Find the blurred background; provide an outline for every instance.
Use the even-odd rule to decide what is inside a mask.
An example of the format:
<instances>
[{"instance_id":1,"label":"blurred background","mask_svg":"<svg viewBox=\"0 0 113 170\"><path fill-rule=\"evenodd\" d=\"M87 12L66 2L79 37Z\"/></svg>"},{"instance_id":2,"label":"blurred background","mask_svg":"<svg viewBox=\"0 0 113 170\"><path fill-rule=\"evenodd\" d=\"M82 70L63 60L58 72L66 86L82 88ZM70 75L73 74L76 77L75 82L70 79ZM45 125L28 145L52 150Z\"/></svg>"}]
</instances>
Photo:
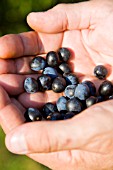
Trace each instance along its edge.
<instances>
[{"instance_id":1,"label":"blurred background","mask_svg":"<svg viewBox=\"0 0 113 170\"><path fill-rule=\"evenodd\" d=\"M26 31L29 31L30 29L27 25L26 21L26 17L30 12L34 11L44 11L54 6L59 3L72 3L84 1L86 0L43 0L45 1L39 0L14 0L0 0L0 36L2 36L6 34L14 33L18 33ZM48 168L34 161L33 161L25 156L21 156L12 154L6 150L4 142L5 140L5 135L0 127L0 169L7 170L49 170Z\"/></svg>"},{"instance_id":2,"label":"blurred background","mask_svg":"<svg viewBox=\"0 0 113 170\"><path fill-rule=\"evenodd\" d=\"M13 33L17 33L25 31L28 31L30 29L27 25L26 22L26 18L27 14L31 12L32 11L44 11L54 6L59 3L72 3L84 1L86 0L43 0L45 1L39 0L16 0L18 1L10 0L0 0L0 36L5 35L3 34Z\"/></svg>"}]
</instances>

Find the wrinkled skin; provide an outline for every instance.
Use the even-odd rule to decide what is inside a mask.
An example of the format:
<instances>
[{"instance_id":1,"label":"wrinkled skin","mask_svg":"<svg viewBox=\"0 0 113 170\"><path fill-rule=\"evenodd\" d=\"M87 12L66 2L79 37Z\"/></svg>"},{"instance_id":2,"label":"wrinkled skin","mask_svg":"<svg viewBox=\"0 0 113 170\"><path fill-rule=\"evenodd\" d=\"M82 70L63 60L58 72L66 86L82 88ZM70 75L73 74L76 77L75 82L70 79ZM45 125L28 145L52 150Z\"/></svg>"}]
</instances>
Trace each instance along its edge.
<instances>
[{"instance_id":1,"label":"wrinkled skin","mask_svg":"<svg viewBox=\"0 0 113 170\"><path fill-rule=\"evenodd\" d=\"M23 82L26 76L30 76L37 77L38 75L31 71L29 67L29 62L34 55L39 54L45 54L51 50L57 50L61 46L70 48L72 55L70 63L72 66L73 70L79 77L80 81L86 80L90 80L94 82L98 89L100 83L102 82L93 76L94 67L99 64L105 65L109 72L107 79L112 81L113 73L113 44L113 0L93 0L91 1L82 3L65 5L66 4L60 4L46 12L40 13L32 13L28 15L27 20L28 23L35 31L13 35L7 35L0 38L0 63L1 61L0 70L0 95L0 123L6 134L6 146L11 152L19 154L25 154L34 160L43 164L54 170L76 170L113 170L113 113L112 108L113 102L112 100L97 104L87 109L80 114L69 120L56 122L46 122L24 123L24 119L23 115L27 107L31 106L36 107L40 107L47 102L54 102L63 94L55 94L51 91L47 91L46 93L26 94L23 88Z\"/></svg>"}]
</instances>

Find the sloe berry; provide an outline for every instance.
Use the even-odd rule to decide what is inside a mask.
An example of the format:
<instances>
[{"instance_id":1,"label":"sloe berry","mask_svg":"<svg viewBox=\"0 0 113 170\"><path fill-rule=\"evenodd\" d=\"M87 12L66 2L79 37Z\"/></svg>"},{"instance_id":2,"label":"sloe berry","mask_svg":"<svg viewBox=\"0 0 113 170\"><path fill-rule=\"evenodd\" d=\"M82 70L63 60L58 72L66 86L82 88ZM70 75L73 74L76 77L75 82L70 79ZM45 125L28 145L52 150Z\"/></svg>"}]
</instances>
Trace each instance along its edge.
<instances>
[{"instance_id":1,"label":"sloe berry","mask_svg":"<svg viewBox=\"0 0 113 170\"><path fill-rule=\"evenodd\" d=\"M25 113L24 116L27 122L35 121L39 121L42 120L42 115L38 109L34 108L28 108Z\"/></svg>"},{"instance_id":2,"label":"sloe berry","mask_svg":"<svg viewBox=\"0 0 113 170\"><path fill-rule=\"evenodd\" d=\"M75 91L75 97L76 97L81 100L85 100L90 96L90 92L89 87L85 84L80 83L80 84L77 85Z\"/></svg>"},{"instance_id":3,"label":"sloe berry","mask_svg":"<svg viewBox=\"0 0 113 170\"><path fill-rule=\"evenodd\" d=\"M64 112L62 113L67 112L66 105L67 101L66 97L62 96L57 100L56 105L59 112Z\"/></svg>"},{"instance_id":4,"label":"sloe berry","mask_svg":"<svg viewBox=\"0 0 113 170\"><path fill-rule=\"evenodd\" d=\"M46 66L46 61L43 57L39 56L34 58L33 59L30 64L31 68L31 70L36 71L43 70Z\"/></svg>"},{"instance_id":5,"label":"sloe berry","mask_svg":"<svg viewBox=\"0 0 113 170\"><path fill-rule=\"evenodd\" d=\"M43 74L47 75L51 77L53 79L57 77L58 77L58 73L56 69L51 67L47 67L43 70Z\"/></svg>"},{"instance_id":6,"label":"sloe berry","mask_svg":"<svg viewBox=\"0 0 113 170\"><path fill-rule=\"evenodd\" d=\"M24 82L24 88L27 93L37 93L35 92L39 91L39 87L38 82L33 78L29 77L25 79Z\"/></svg>"},{"instance_id":7,"label":"sloe berry","mask_svg":"<svg viewBox=\"0 0 113 170\"><path fill-rule=\"evenodd\" d=\"M94 69L94 75L99 79L105 79L108 73L108 72L105 66L103 65L97 65Z\"/></svg>"},{"instance_id":8,"label":"sloe berry","mask_svg":"<svg viewBox=\"0 0 113 170\"><path fill-rule=\"evenodd\" d=\"M57 93L63 92L66 86L66 83L65 79L61 77L58 77L54 79L52 85L52 90Z\"/></svg>"},{"instance_id":9,"label":"sloe berry","mask_svg":"<svg viewBox=\"0 0 113 170\"><path fill-rule=\"evenodd\" d=\"M54 51L49 51L51 52L48 52L46 57L46 61L48 65L49 66L54 67L58 65L58 54Z\"/></svg>"},{"instance_id":10,"label":"sloe berry","mask_svg":"<svg viewBox=\"0 0 113 170\"><path fill-rule=\"evenodd\" d=\"M70 50L68 48L64 47L63 47L59 49L58 52L59 56L61 61L67 62L69 59L71 55Z\"/></svg>"}]
</instances>

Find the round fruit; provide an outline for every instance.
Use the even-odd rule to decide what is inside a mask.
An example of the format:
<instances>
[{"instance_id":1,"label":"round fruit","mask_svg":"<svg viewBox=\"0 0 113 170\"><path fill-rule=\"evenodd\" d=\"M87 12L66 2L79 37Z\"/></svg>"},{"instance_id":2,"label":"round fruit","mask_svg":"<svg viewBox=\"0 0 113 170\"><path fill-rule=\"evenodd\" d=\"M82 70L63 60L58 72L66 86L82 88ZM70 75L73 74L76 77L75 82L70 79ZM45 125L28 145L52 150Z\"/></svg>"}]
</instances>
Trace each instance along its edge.
<instances>
[{"instance_id":1,"label":"round fruit","mask_svg":"<svg viewBox=\"0 0 113 170\"><path fill-rule=\"evenodd\" d=\"M92 96L90 96L90 97L86 99L86 106L89 107L96 103L97 99L96 97Z\"/></svg>"},{"instance_id":2,"label":"round fruit","mask_svg":"<svg viewBox=\"0 0 113 170\"><path fill-rule=\"evenodd\" d=\"M70 50L69 52L68 48L63 47L59 49L58 52L60 60L63 61L67 62L69 59L71 55Z\"/></svg>"},{"instance_id":3,"label":"round fruit","mask_svg":"<svg viewBox=\"0 0 113 170\"><path fill-rule=\"evenodd\" d=\"M67 101L66 97L62 96L57 100L56 105L59 112L64 112L62 113L67 112L66 105Z\"/></svg>"},{"instance_id":4,"label":"round fruit","mask_svg":"<svg viewBox=\"0 0 113 170\"><path fill-rule=\"evenodd\" d=\"M27 122L35 121L39 121L42 120L42 116L39 110L35 108L28 108L24 115L25 118Z\"/></svg>"},{"instance_id":5,"label":"round fruit","mask_svg":"<svg viewBox=\"0 0 113 170\"><path fill-rule=\"evenodd\" d=\"M103 102L104 101L104 97L102 96L97 96L96 99L96 103Z\"/></svg>"},{"instance_id":6,"label":"round fruit","mask_svg":"<svg viewBox=\"0 0 113 170\"><path fill-rule=\"evenodd\" d=\"M51 120L53 121L58 120L63 120L63 118L62 114L59 113L59 112L55 112L51 114L50 119Z\"/></svg>"},{"instance_id":7,"label":"round fruit","mask_svg":"<svg viewBox=\"0 0 113 170\"><path fill-rule=\"evenodd\" d=\"M64 73L63 76L65 77L67 85L77 85L78 83L78 77L73 73L71 73L67 74L69 73Z\"/></svg>"},{"instance_id":8,"label":"round fruit","mask_svg":"<svg viewBox=\"0 0 113 170\"><path fill-rule=\"evenodd\" d=\"M52 84L52 90L57 93L63 92L66 86L66 82L64 78L60 77L56 77L58 78L55 78Z\"/></svg>"},{"instance_id":9,"label":"round fruit","mask_svg":"<svg viewBox=\"0 0 113 170\"><path fill-rule=\"evenodd\" d=\"M110 100L113 99L113 95L110 95L108 99Z\"/></svg>"},{"instance_id":10,"label":"round fruit","mask_svg":"<svg viewBox=\"0 0 113 170\"><path fill-rule=\"evenodd\" d=\"M76 114L73 112L67 112L64 116L64 120L67 119L69 119L75 116Z\"/></svg>"},{"instance_id":11,"label":"round fruit","mask_svg":"<svg viewBox=\"0 0 113 170\"><path fill-rule=\"evenodd\" d=\"M69 98L73 98L74 97L76 85L68 85L65 89L64 94L65 92L65 96Z\"/></svg>"},{"instance_id":12,"label":"round fruit","mask_svg":"<svg viewBox=\"0 0 113 170\"><path fill-rule=\"evenodd\" d=\"M35 92L39 91L39 87L38 82L33 78L29 77L25 79L24 84L24 88L27 93L37 93Z\"/></svg>"},{"instance_id":13,"label":"round fruit","mask_svg":"<svg viewBox=\"0 0 113 170\"><path fill-rule=\"evenodd\" d=\"M91 96L95 96L96 94L96 88L94 83L88 80L87 81L83 81L82 83L87 85L89 87L90 93Z\"/></svg>"},{"instance_id":14,"label":"round fruit","mask_svg":"<svg viewBox=\"0 0 113 170\"><path fill-rule=\"evenodd\" d=\"M50 117L53 112L57 112L57 108L56 105L55 105L52 103L49 102L45 104L42 109L42 113L44 118L46 119L50 119Z\"/></svg>"},{"instance_id":15,"label":"round fruit","mask_svg":"<svg viewBox=\"0 0 113 170\"><path fill-rule=\"evenodd\" d=\"M59 69L64 73L70 73L71 71L71 69L67 63L63 63L59 65Z\"/></svg>"},{"instance_id":16,"label":"round fruit","mask_svg":"<svg viewBox=\"0 0 113 170\"><path fill-rule=\"evenodd\" d=\"M56 69L51 67L47 67L43 70L43 74L47 75L51 77L53 79L57 77L58 77L58 73Z\"/></svg>"},{"instance_id":17,"label":"round fruit","mask_svg":"<svg viewBox=\"0 0 113 170\"><path fill-rule=\"evenodd\" d=\"M85 100L90 96L90 92L89 87L85 84L81 84L83 83L79 84L76 86L75 93L75 97L76 97L81 100Z\"/></svg>"},{"instance_id":18,"label":"round fruit","mask_svg":"<svg viewBox=\"0 0 113 170\"><path fill-rule=\"evenodd\" d=\"M43 70L44 69L46 65L46 61L43 57L39 56L34 58L33 59L30 64L31 70L36 71Z\"/></svg>"},{"instance_id":19,"label":"round fruit","mask_svg":"<svg viewBox=\"0 0 113 170\"><path fill-rule=\"evenodd\" d=\"M94 69L94 75L99 79L105 79L108 73L107 68L106 70L105 66L101 65L97 65Z\"/></svg>"},{"instance_id":20,"label":"round fruit","mask_svg":"<svg viewBox=\"0 0 113 170\"><path fill-rule=\"evenodd\" d=\"M82 103L76 98L71 98L73 99L69 99L66 104L67 111L72 112L77 112L78 113L82 111Z\"/></svg>"},{"instance_id":21,"label":"round fruit","mask_svg":"<svg viewBox=\"0 0 113 170\"><path fill-rule=\"evenodd\" d=\"M105 81L100 85L99 90L99 94L102 96L107 96L111 95L113 91L113 87L112 82L111 82L107 80Z\"/></svg>"},{"instance_id":22,"label":"round fruit","mask_svg":"<svg viewBox=\"0 0 113 170\"><path fill-rule=\"evenodd\" d=\"M52 51L51 51L49 52L48 52L46 57L46 61L48 65L49 66L54 67L58 65L58 54L56 52Z\"/></svg>"},{"instance_id":23,"label":"round fruit","mask_svg":"<svg viewBox=\"0 0 113 170\"><path fill-rule=\"evenodd\" d=\"M51 77L47 75L41 75L40 78L39 76L37 80L40 86L40 90L43 91L52 89L51 88L51 83L52 85Z\"/></svg>"}]
</instances>

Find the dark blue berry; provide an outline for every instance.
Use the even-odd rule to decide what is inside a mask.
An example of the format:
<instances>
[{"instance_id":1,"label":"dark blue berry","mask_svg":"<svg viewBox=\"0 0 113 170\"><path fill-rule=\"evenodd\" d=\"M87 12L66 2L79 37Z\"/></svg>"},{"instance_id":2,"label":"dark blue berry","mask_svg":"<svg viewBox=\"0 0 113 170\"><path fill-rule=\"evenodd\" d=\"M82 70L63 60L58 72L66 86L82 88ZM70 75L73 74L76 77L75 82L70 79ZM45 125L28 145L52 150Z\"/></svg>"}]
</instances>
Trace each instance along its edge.
<instances>
[{"instance_id":1,"label":"dark blue berry","mask_svg":"<svg viewBox=\"0 0 113 170\"><path fill-rule=\"evenodd\" d=\"M73 99L69 99L66 104L67 111L72 112L77 112L77 113L81 112L83 107L81 102L76 98L71 98Z\"/></svg>"},{"instance_id":2,"label":"dark blue berry","mask_svg":"<svg viewBox=\"0 0 113 170\"><path fill-rule=\"evenodd\" d=\"M111 95L107 98L110 100L113 99L113 95Z\"/></svg>"},{"instance_id":3,"label":"dark blue berry","mask_svg":"<svg viewBox=\"0 0 113 170\"><path fill-rule=\"evenodd\" d=\"M99 79L105 79L108 73L108 72L105 66L101 65L97 65L94 69L94 75Z\"/></svg>"},{"instance_id":4,"label":"dark blue berry","mask_svg":"<svg viewBox=\"0 0 113 170\"><path fill-rule=\"evenodd\" d=\"M76 85L68 85L65 89L64 93L66 97L71 98L73 98L74 97Z\"/></svg>"},{"instance_id":5,"label":"dark blue berry","mask_svg":"<svg viewBox=\"0 0 113 170\"><path fill-rule=\"evenodd\" d=\"M76 86L75 93L75 97L76 97L81 100L85 100L90 96L90 92L89 87L85 84L81 84L83 83L79 84Z\"/></svg>"},{"instance_id":6,"label":"dark blue berry","mask_svg":"<svg viewBox=\"0 0 113 170\"><path fill-rule=\"evenodd\" d=\"M59 112L56 112L52 113L49 120L54 121L59 120L63 120L63 118L62 114L59 113Z\"/></svg>"},{"instance_id":7,"label":"dark blue berry","mask_svg":"<svg viewBox=\"0 0 113 170\"><path fill-rule=\"evenodd\" d=\"M66 97L62 96L57 100L56 105L59 112L64 112L62 113L67 112L66 105L67 101Z\"/></svg>"},{"instance_id":8,"label":"dark blue berry","mask_svg":"<svg viewBox=\"0 0 113 170\"><path fill-rule=\"evenodd\" d=\"M59 69L63 72L61 73L70 73L71 71L71 69L67 63L63 63L59 65Z\"/></svg>"},{"instance_id":9,"label":"dark blue berry","mask_svg":"<svg viewBox=\"0 0 113 170\"><path fill-rule=\"evenodd\" d=\"M53 112L57 112L57 108L55 104L49 102L45 104L42 109L42 113L44 118L46 119L50 119L50 117Z\"/></svg>"},{"instance_id":10,"label":"dark blue berry","mask_svg":"<svg viewBox=\"0 0 113 170\"><path fill-rule=\"evenodd\" d=\"M67 112L64 116L64 120L69 119L75 116L76 114L73 112Z\"/></svg>"},{"instance_id":11,"label":"dark blue berry","mask_svg":"<svg viewBox=\"0 0 113 170\"><path fill-rule=\"evenodd\" d=\"M46 75L42 74L44 75L39 76L37 80L39 84L40 88L41 91L50 90L51 88L52 81L50 76Z\"/></svg>"},{"instance_id":12,"label":"dark blue berry","mask_svg":"<svg viewBox=\"0 0 113 170\"><path fill-rule=\"evenodd\" d=\"M34 108L28 108L25 113L24 116L27 122L38 121L42 120L42 115L38 109Z\"/></svg>"},{"instance_id":13,"label":"dark blue berry","mask_svg":"<svg viewBox=\"0 0 113 170\"><path fill-rule=\"evenodd\" d=\"M57 53L53 51L51 51L47 53L46 59L48 66L54 67L58 65L58 59L59 57Z\"/></svg>"},{"instance_id":14,"label":"dark blue berry","mask_svg":"<svg viewBox=\"0 0 113 170\"><path fill-rule=\"evenodd\" d=\"M113 86L112 82L111 82L107 80L105 81L100 85L99 90L99 94L102 96L108 96L112 94L113 90Z\"/></svg>"},{"instance_id":15,"label":"dark blue berry","mask_svg":"<svg viewBox=\"0 0 113 170\"><path fill-rule=\"evenodd\" d=\"M86 99L86 106L89 107L96 103L97 102L97 98L94 96L90 96L90 97Z\"/></svg>"},{"instance_id":16,"label":"dark blue berry","mask_svg":"<svg viewBox=\"0 0 113 170\"><path fill-rule=\"evenodd\" d=\"M39 87L38 82L33 78L29 77L25 79L24 84L24 88L27 93L37 93L35 92L39 91Z\"/></svg>"},{"instance_id":17,"label":"dark blue berry","mask_svg":"<svg viewBox=\"0 0 113 170\"><path fill-rule=\"evenodd\" d=\"M104 101L104 97L102 96L97 96L96 99L96 103L103 102Z\"/></svg>"},{"instance_id":18,"label":"dark blue berry","mask_svg":"<svg viewBox=\"0 0 113 170\"><path fill-rule=\"evenodd\" d=\"M77 85L79 81L78 82L78 77L73 73L68 73L70 74L64 73L63 76L65 77L67 85Z\"/></svg>"},{"instance_id":19,"label":"dark blue berry","mask_svg":"<svg viewBox=\"0 0 113 170\"><path fill-rule=\"evenodd\" d=\"M91 96L95 96L96 94L96 88L94 83L88 80L81 83L88 85L87 86L89 87L90 93Z\"/></svg>"},{"instance_id":20,"label":"dark blue berry","mask_svg":"<svg viewBox=\"0 0 113 170\"><path fill-rule=\"evenodd\" d=\"M68 48L63 47L59 49L58 52L60 60L63 61L67 62L69 59L71 55L71 54Z\"/></svg>"},{"instance_id":21,"label":"dark blue berry","mask_svg":"<svg viewBox=\"0 0 113 170\"><path fill-rule=\"evenodd\" d=\"M39 56L37 57L36 57L32 60L30 64L31 70L36 71L43 70L46 66L46 61L43 57Z\"/></svg>"},{"instance_id":22,"label":"dark blue berry","mask_svg":"<svg viewBox=\"0 0 113 170\"><path fill-rule=\"evenodd\" d=\"M47 67L43 70L43 74L47 75L51 77L53 79L57 77L58 77L58 73L56 69L51 67Z\"/></svg>"},{"instance_id":23,"label":"dark blue berry","mask_svg":"<svg viewBox=\"0 0 113 170\"><path fill-rule=\"evenodd\" d=\"M57 93L63 92L66 86L66 83L65 79L61 77L58 77L54 79L52 85L52 90Z\"/></svg>"}]
</instances>

